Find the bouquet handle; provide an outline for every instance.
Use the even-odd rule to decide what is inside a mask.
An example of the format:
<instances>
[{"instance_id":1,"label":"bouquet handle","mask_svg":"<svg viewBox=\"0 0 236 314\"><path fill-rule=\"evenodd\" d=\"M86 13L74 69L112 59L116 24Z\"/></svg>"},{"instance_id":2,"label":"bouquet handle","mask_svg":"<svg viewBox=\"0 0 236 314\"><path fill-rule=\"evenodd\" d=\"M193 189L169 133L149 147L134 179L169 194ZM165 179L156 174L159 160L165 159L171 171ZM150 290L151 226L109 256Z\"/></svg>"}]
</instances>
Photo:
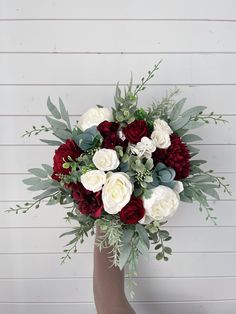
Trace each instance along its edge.
<instances>
[{"instance_id":1,"label":"bouquet handle","mask_svg":"<svg viewBox=\"0 0 236 314\"><path fill-rule=\"evenodd\" d=\"M135 314L135 312L130 305L126 297L124 287L124 270L121 271L118 267L111 266L111 263L108 257L108 254L110 250L109 248L104 249L100 252L99 248L94 244L94 255L93 284L93 288L94 298L97 314ZM96 238L101 234L101 230L97 226L96 233Z\"/></svg>"}]
</instances>

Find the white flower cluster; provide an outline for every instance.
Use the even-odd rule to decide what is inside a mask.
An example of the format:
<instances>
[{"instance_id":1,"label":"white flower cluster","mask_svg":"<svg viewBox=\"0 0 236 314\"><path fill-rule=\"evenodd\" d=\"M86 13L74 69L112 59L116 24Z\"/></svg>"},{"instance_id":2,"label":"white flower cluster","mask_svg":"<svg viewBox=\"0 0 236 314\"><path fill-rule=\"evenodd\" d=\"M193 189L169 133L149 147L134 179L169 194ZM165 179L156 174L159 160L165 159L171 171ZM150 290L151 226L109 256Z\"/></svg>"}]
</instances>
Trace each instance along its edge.
<instances>
[{"instance_id":1,"label":"white flower cluster","mask_svg":"<svg viewBox=\"0 0 236 314\"><path fill-rule=\"evenodd\" d=\"M117 214L130 200L133 190L133 186L128 175L123 172L111 172L117 169L120 163L116 150L103 148L97 151L93 157L93 162L98 170L90 170L81 176L81 182L86 189L95 192L102 190L102 199L105 211L110 214ZM183 189L183 184L179 181L175 181L175 188L173 189L163 185L160 185L151 190L151 196L147 198L143 196L142 198L145 211L145 216L139 222L143 224L149 223L154 220L163 220L173 215L178 208L180 199L179 194ZM154 122L154 129L151 135L151 139L147 137L143 137L137 144L129 144L130 149L132 154L149 159L157 148L166 149L171 145L170 136L173 132L169 126L164 120L156 119ZM83 131L92 126L98 125L105 120L112 121L112 114L107 108L92 108L82 115L78 123L79 128ZM123 133L118 135L122 137Z\"/></svg>"}]
</instances>

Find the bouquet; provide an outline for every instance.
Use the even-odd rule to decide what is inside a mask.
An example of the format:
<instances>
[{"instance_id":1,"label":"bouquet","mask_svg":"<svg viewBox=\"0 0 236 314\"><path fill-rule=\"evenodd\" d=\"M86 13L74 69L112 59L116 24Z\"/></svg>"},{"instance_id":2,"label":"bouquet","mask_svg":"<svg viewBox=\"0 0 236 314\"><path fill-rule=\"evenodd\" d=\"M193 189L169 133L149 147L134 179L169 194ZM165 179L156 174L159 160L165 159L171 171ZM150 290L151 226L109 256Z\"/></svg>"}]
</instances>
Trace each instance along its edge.
<instances>
[{"instance_id":1,"label":"bouquet","mask_svg":"<svg viewBox=\"0 0 236 314\"><path fill-rule=\"evenodd\" d=\"M115 106L111 109L97 105L81 115L76 125L72 127L68 113L61 99L59 99L59 109L48 98L47 105L51 115L46 116L48 126L35 127L30 131L26 131L25 136L36 135L43 132L52 132L57 140L41 139L43 143L57 147L53 158L53 167L44 163L40 168L29 169L30 177L23 180L30 191L42 191L33 200L10 210L17 213L21 211L25 213L32 208L38 208L43 201L48 205L57 204L66 205L66 220L76 223L72 230L61 235L69 235L73 237L66 247L62 262L71 257L71 253L76 252L78 244L83 242L89 234L94 235L96 226L101 229L102 234L95 243L101 250L106 247L110 247L110 258L113 265L122 269L127 264L127 272L130 277L135 275L139 256L147 254L152 243L156 251L156 259L167 261L172 252L171 248L166 244L171 238L170 233L162 228L169 218L175 214L181 202L198 202L200 211L205 211L207 219L212 219L215 224L215 218L211 213L213 209L208 205L208 196L218 199L217 189L223 188L224 192L230 193L228 186L222 177L218 177L212 170L206 171L201 168L206 161L194 158L200 150L191 143L202 139L190 131L212 121L216 123L220 121L225 122L221 115L204 113L206 107L198 106L182 111L186 98L175 101L178 90L172 91L158 102L154 102L150 107L138 108L138 95L159 68L159 62L137 86L133 86L132 79L123 94L117 83L114 100Z\"/></svg>"}]
</instances>

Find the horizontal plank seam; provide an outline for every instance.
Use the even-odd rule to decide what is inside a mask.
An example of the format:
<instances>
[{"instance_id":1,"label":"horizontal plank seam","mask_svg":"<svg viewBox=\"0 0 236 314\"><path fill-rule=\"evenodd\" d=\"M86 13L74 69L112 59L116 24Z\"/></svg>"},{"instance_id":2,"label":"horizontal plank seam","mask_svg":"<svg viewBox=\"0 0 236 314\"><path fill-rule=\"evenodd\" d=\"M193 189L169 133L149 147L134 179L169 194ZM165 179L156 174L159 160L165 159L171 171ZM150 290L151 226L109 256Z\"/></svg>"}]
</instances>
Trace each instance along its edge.
<instances>
[{"instance_id":1,"label":"horizontal plank seam","mask_svg":"<svg viewBox=\"0 0 236 314\"><path fill-rule=\"evenodd\" d=\"M211 303L218 302L235 302L236 300L236 299L229 298L229 299L211 299L191 300L182 300L176 301L178 300L168 301L164 301L166 300L160 301L130 301L130 303L135 304L161 304L165 303L170 304L168 303L174 304L179 303L177 304L188 303L202 303L207 302ZM85 304L89 305L93 305L95 303L91 302L82 302L84 301L78 302L32 302L34 301L28 302L14 302L0 301L0 304L71 304L77 304L75 305L81 304L85 305Z\"/></svg>"},{"instance_id":2,"label":"horizontal plank seam","mask_svg":"<svg viewBox=\"0 0 236 314\"><path fill-rule=\"evenodd\" d=\"M195 18L56 18L50 17L52 18L0 18L1 23L2 22L10 22L8 21L17 22L21 21L24 22L28 22L28 21L32 22L43 21L41 22L48 21L81 21L85 22L87 21L89 22L94 21L107 22L105 21L112 22L122 21L133 22L139 21L142 22L147 22L151 21L162 22L164 21L171 22L221 22L231 23L232 22L236 22L236 19L227 19Z\"/></svg>"},{"instance_id":3,"label":"horizontal plank seam","mask_svg":"<svg viewBox=\"0 0 236 314\"><path fill-rule=\"evenodd\" d=\"M212 276L150 276L152 277L146 276L134 276L130 278L139 279L159 279L157 278L164 279L213 279L217 278L226 279L230 278L231 279L235 279L236 277L236 276L232 276L228 275L226 276L222 275L216 275ZM0 277L0 280L7 280L11 281L18 280L16 281L24 280L28 281L33 280L64 280L91 279L94 277L92 276L72 276L68 277L33 277L25 278L27 277L19 278L21 277L8 278ZM128 276L125 276L125 278L128 278Z\"/></svg>"},{"instance_id":4,"label":"horizontal plank seam","mask_svg":"<svg viewBox=\"0 0 236 314\"><path fill-rule=\"evenodd\" d=\"M27 54L50 55L52 54L57 55L128 55L132 54L137 55L144 55L153 54L160 55L158 54L175 55L206 55L204 54L210 55L208 54L215 55L213 54L220 55L218 54L227 55L235 55L236 51L182 51L130 51L0 51L0 54Z\"/></svg>"},{"instance_id":5,"label":"horizontal plank seam","mask_svg":"<svg viewBox=\"0 0 236 314\"><path fill-rule=\"evenodd\" d=\"M24 86L28 87L33 86L33 87L38 86L69 86L74 87L72 86L79 87L106 87L111 86L115 87L117 85L115 84L106 83L102 84L96 83L68 83L0 83L0 87L3 86L19 86L23 87ZM161 83L157 84L146 84L146 86L186 86L190 87L207 86L236 86L236 83ZM120 83L119 86L127 86L127 83ZM134 85L138 84L139 83L134 83Z\"/></svg>"},{"instance_id":6,"label":"horizontal plank seam","mask_svg":"<svg viewBox=\"0 0 236 314\"><path fill-rule=\"evenodd\" d=\"M61 252L0 252L0 255L7 255L5 256L12 255L58 255L62 256L64 254L61 250ZM236 251L178 251L172 250L173 254L236 254ZM93 254L93 251L89 251L85 252L79 252L75 253L71 252L71 255L76 254L80 255L83 254ZM157 253L153 251L149 251L149 254L155 254Z\"/></svg>"}]
</instances>

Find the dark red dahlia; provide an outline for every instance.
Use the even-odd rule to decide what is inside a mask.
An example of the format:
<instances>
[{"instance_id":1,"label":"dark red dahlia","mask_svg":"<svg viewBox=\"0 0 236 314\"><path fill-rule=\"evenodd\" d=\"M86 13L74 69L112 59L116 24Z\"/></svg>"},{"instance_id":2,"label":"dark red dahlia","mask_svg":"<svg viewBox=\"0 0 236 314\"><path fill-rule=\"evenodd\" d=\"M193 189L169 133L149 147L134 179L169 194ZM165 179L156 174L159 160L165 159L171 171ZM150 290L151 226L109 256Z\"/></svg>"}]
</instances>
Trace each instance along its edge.
<instances>
[{"instance_id":1,"label":"dark red dahlia","mask_svg":"<svg viewBox=\"0 0 236 314\"><path fill-rule=\"evenodd\" d=\"M161 149L157 148L155 152L154 152L152 156L155 164L159 162L163 163L167 166L173 168L176 172L175 180L183 179L189 176L190 172L190 159L191 157L187 148L186 144L182 142L180 137L175 134L171 134L170 137L171 141L171 145L166 149Z\"/></svg>"},{"instance_id":2,"label":"dark red dahlia","mask_svg":"<svg viewBox=\"0 0 236 314\"><path fill-rule=\"evenodd\" d=\"M126 147L127 145L126 141L122 141L119 137L118 135L119 123L115 122L103 121L97 127L98 131L99 131L103 138L102 147L104 148L113 149L116 147L114 146L119 146Z\"/></svg>"},{"instance_id":3,"label":"dark red dahlia","mask_svg":"<svg viewBox=\"0 0 236 314\"><path fill-rule=\"evenodd\" d=\"M143 206L143 202L141 198L138 198L134 196L131 196L131 198L128 204L122 208L123 209L119 212L120 220L126 224L134 224L138 223L138 221L144 217L145 211L144 207Z\"/></svg>"},{"instance_id":4,"label":"dark red dahlia","mask_svg":"<svg viewBox=\"0 0 236 314\"><path fill-rule=\"evenodd\" d=\"M140 142L142 137L148 136L149 132L148 127L146 121L142 120L136 120L134 121L126 126L127 127L123 128L123 132L130 143L135 144L139 142Z\"/></svg>"},{"instance_id":5,"label":"dark red dahlia","mask_svg":"<svg viewBox=\"0 0 236 314\"><path fill-rule=\"evenodd\" d=\"M72 168L67 169L63 168L63 164L67 161L68 161L68 156L69 156L74 160L80 156L82 152L82 151L72 139L67 139L65 143L65 144L60 145L58 149L55 150L55 154L53 159L54 163L53 168L54 173L53 171L52 179L57 180L55 181L60 181L60 176L61 174L66 175L70 173L71 169Z\"/></svg>"},{"instance_id":6,"label":"dark red dahlia","mask_svg":"<svg viewBox=\"0 0 236 314\"><path fill-rule=\"evenodd\" d=\"M99 191L95 193L84 188L84 187L80 182L71 186L72 192L72 197L77 204L80 212L85 215L88 215L94 218L98 218L101 216L103 208L103 204L102 200L101 191Z\"/></svg>"}]
</instances>

